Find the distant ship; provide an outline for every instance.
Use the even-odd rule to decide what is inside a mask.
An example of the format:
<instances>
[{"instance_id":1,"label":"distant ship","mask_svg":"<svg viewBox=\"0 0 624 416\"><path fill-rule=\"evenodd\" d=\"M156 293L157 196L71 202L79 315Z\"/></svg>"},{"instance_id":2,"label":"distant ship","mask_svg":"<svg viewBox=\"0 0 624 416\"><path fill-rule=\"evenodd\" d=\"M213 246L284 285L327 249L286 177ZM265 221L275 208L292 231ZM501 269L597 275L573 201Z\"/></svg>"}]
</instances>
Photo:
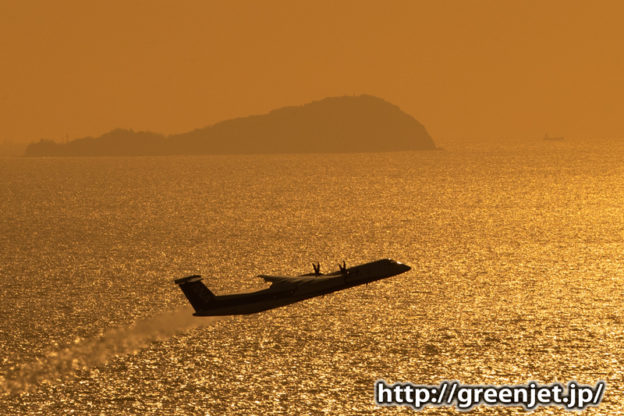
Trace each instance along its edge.
<instances>
[{"instance_id":1,"label":"distant ship","mask_svg":"<svg viewBox=\"0 0 624 416\"><path fill-rule=\"evenodd\" d=\"M564 139L565 138L561 136L557 137L549 137L547 133L544 138L544 140L549 141L563 141Z\"/></svg>"}]
</instances>

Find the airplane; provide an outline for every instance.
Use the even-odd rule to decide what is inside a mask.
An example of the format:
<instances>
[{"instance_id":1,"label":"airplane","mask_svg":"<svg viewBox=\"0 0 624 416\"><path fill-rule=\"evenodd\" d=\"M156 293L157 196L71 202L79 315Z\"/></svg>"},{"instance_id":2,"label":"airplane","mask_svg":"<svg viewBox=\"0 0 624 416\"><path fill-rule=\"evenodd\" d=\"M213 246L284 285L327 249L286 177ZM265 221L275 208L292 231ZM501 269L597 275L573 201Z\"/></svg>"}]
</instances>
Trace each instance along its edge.
<instances>
[{"instance_id":1,"label":"airplane","mask_svg":"<svg viewBox=\"0 0 624 416\"><path fill-rule=\"evenodd\" d=\"M339 266L339 270L328 274L321 274L320 269L320 264L313 264L314 272L298 276L279 276L261 275L257 276L272 284L269 288L254 292L225 295L215 295L203 284L201 275L193 275L174 280L188 299L195 311L194 316L214 316L251 314L291 304L307 299L383 279L406 272L411 269L408 265L389 259L384 259L348 268L345 263Z\"/></svg>"}]
</instances>

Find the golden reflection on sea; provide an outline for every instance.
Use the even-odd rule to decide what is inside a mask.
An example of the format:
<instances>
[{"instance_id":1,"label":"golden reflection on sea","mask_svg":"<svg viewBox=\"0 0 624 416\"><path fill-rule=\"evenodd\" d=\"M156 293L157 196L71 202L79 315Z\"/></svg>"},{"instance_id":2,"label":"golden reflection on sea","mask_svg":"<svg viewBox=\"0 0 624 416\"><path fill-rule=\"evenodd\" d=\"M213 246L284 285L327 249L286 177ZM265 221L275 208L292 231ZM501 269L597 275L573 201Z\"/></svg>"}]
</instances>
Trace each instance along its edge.
<instances>
[{"instance_id":1,"label":"golden reflection on sea","mask_svg":"<svg viewBox=\"0 0 624 416\"><path fill-rule=\"evenodd\" d=\"M611 415L624 411L624 321L622 298L624 291L624 147L590 148L575 142L556 147L542 145L489 149L452 148L440 152L336 155L224 156L155 158L48 159L1 159L0 237L2 385L1 414L258 414L414 414L410 408L379 408L374 404L373 383L379 379L429 384L455 379L467 384L523 384L529 381L595 384L599 379L608 382L602 405L585 413ZM344 259L353 264L390 256L413 267L407 274L257 315L207 319L191 317L184 298L171 279L193 273L203 274L209 287L219 294L263 287L256 273L308 273L313 261L320 261L326 271ZM516 414L520 408L474 408L471 414ZM449 408L427 408L422 414L456 414ZM534 414L566 414L561 408L538 408Z\"/></svg>"}]
</instances>

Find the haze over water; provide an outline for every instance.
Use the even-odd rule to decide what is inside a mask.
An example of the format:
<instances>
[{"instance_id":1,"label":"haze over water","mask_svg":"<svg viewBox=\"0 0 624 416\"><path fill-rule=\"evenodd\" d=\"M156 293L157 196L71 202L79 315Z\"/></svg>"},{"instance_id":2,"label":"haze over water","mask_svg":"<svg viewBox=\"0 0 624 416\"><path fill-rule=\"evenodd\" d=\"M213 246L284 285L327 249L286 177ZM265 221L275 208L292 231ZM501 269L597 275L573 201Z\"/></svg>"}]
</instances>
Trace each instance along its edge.
<instances>
[{"instance_id":1,"label":"haze over water","mask_svg":"<svg viewBox=\"0 0 624 416\"><path fill-rule=\"evenodd\" d=\"M594 384L601 379L608 383L602 404L586 414L612 415L624 411L624 317L622 307L624 288L624 145L614 142L532 142L503 145L440 143L446 151L364 154L43 159L0 159L0 313L1 382L0 414L181 414L414 414L410 408L379 408L374 404L373 385L377 379L435 385L446 379L469 384L523 384L529 381ZM209 319L191 317L186 300L171 279L194 273L205 275L207 286L219 295L264 287L257 274L298 274L312 272L311 263L320 261L325 272L335 270L342 259L352 265L389 256L413 267L403 275L252 316ZM478 407L471 414L516 414L520 408ZM565 414L559 407L538 408L534 414ZM456 414L448 408L428 408L423 414Z\"/></svg>"}]
</instances>

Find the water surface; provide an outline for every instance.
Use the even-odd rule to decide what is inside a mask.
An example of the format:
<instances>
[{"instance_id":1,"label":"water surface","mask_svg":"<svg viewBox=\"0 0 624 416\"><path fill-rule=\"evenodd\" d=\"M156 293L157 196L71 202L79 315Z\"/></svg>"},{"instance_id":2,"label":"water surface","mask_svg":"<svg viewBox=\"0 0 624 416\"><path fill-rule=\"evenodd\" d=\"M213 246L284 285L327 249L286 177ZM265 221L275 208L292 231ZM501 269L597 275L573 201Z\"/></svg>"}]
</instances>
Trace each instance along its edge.
<instances>
[{"instance_id":1,"label":"water surface","mask_svg":"<svg viewBox=\"0 0 624 416\"><path fill-rule=\"evenodd\" d=\"M624 284L624 146L614 143L591 147L579 142L539 143L502 146L447 146L445 151L371 154L45 159L0 158L0 336L1 414L176 414L413 414L409 408L378 408L373 401L373 383L379 379L429 384L456 379L463 383L513 384L579 381L585 383L608 382L603 404L587 414L614 414L624 409L624 318L622 304ZM343 260L353 264L389 257L412 265L412 272L383 281L252 316L214 319L193 318L172 279L194 273L205 275L207 285L218 294L264 287L256 273L311 273L311 263L319 261L327 272ZM516 414L520 408L478 408L473 414ZM535 414L564 414L560 408L542 408ZM454 413L445 409L428 409L424 414Z\"/></svg>"}]
</instances>

